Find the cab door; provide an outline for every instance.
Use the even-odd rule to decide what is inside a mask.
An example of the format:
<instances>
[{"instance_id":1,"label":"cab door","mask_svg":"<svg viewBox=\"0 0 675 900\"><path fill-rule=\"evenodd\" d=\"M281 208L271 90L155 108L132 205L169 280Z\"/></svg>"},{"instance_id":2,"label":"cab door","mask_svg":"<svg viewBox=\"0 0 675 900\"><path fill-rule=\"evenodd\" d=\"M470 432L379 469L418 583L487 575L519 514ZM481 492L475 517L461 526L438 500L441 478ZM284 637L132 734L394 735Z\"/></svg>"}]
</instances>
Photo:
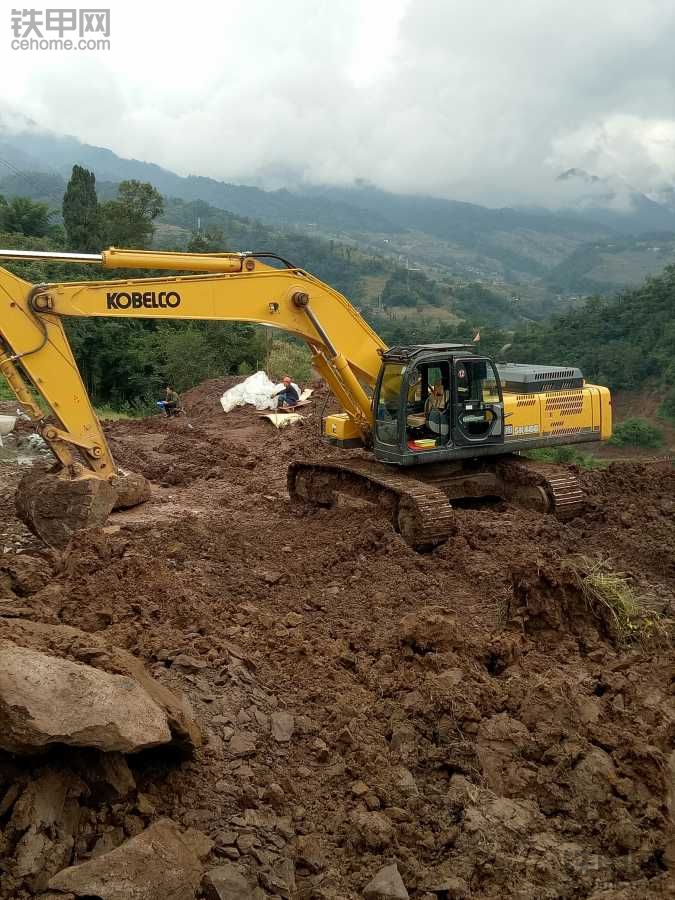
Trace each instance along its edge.
<instances>
[{"instance_id":1,"label":"cab door","mask_svg":"<svg viewBox=\"0 0 675 900\"><path fill-rule=\"evenodd\" d=\"M455 447L488 444L499 444L504 442L504 412L501 386L497 372L491 360L484 358L469 357L455 359L453 366L452 403L452 436Z\"/></svg>"}]
</instances>

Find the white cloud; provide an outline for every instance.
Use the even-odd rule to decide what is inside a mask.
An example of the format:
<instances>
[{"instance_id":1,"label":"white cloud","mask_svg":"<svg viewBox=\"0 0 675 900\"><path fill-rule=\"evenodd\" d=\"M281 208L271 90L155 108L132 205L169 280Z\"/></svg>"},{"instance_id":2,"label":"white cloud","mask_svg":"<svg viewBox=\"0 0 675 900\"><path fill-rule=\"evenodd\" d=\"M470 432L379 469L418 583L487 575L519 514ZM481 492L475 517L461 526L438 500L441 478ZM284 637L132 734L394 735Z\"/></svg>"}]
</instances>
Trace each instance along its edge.
<instances>
[{"instance_id":1,"label":"white cloud","mask_svg":"<svg viewBox=\"0 0 675 900\"><path fill-rule=\"evenodd\" d=\"M425 192L491 203L546 200L555 197L554 175L572 166L623 177L644 190L675 175L674 55L675 5L669 0L521 0L509 4L483 0L288 0L282 4L254 0L175 7L111 0L111 50L91 53L4 51L0 57L0 78L8 86L2 107L32 117L42 126L186 173L197 173L230 180L292 172L310 182L346 183L360 177L390 189ZM8 7L0 16L0 42L11 40Z\"/></svg>"}]
</instances>

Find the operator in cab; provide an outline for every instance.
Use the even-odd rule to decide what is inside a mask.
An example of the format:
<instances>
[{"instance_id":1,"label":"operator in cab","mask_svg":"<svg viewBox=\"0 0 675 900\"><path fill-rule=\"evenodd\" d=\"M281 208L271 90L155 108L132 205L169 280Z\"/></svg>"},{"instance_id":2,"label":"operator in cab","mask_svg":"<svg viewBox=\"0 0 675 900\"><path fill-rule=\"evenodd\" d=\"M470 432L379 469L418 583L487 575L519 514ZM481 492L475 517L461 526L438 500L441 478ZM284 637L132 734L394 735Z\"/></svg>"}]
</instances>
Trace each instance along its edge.
<instances>
[{"instance_id":1,"label":"operator in cab","mask_svg":"<svg viewBox=\"0 0 675 900\"><path fill-rule=\"evenodd\" d=\"M280 383L276 385L271 396L277 398L277 408L284 407L290 408L296 405L299 401L301 393L299 386L293 381L290 376L285 375Z\"/></svg>"}]
</instances>

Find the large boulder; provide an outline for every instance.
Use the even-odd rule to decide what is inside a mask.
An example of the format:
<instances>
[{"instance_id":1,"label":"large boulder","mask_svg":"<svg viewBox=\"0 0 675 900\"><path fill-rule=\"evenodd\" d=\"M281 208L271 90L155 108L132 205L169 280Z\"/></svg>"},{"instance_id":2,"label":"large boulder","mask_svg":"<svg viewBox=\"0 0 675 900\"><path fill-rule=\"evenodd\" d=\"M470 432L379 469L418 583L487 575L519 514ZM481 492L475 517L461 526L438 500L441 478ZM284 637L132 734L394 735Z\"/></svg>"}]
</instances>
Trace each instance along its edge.
<instances>
[{"instance_id":1,"label":"large boulder","mask_svg":"<svg viewBox=\"0 0 675 900\"><path fill-rule=\"evenodd\" d=\"M110 852L78 865L62 870L49 881L48 887L51 891L99 900L194 900L201 876L201 865L194 851L184 842L176 825L170 819L161 819L141 833Z\"/></svg>"},{"instance_id":2,"label":"large boulder","mask_svg":"<svg viewBox=\"0 0 675 900\"><path fill-rule=\"evenodd\" d=\"M0 616L0 640L7 639L20 646L37 649L51 656L67 657L75 662L90 663L110 674L126 676L136 682L146 693L152 701L164 711L174 741L188 752L201 745L202 737L189 703L185 697L177 694L160 683L150 675L141 661L128 652L110 644L104 636L85 632L71 626L20 619L4 619Z\"/></svg>"},{"instance_id":3,"label":"large boulder","mask_svg":"<svg viewBox=\"0 0 675 900\"><path fill-rule=\"evenodd\" d=\"M114 504L113 509L124 509L133 507L149 500L151 496L151 490L150 483L147 478L137 473L129 472L120 473L111 480L111 483L116 492L116 498Z\"/></svg>"},{"instance_id":4,"label":"large boulder","mask_svg":"<svg viewBox=\"0 0 675 900\"><path fill-rule=\"evenodd\" d=\"M133 752L171 742L171 734L166 714L137 681L127 676L114 674L2 640L0 646L0 748L13 753L37 752L54 743L96 748L106 751Z\"/></svg>"},{"instance_id":5,"label":"large boulder","mask_svg":"<svg viewBox=\"0 0 675 900\"><path fill-rule=\"evenodd\" d=\"M66 547L74 533L83 530L102 526L112 510L119 494L110 482L95 478L85 478L74 480L63 478L52 472L46 473L30 472L20 481L16 494L16 510L18 516L34 534L43 540L48 546L61 549Z\"/></svg>"}]
</instances>

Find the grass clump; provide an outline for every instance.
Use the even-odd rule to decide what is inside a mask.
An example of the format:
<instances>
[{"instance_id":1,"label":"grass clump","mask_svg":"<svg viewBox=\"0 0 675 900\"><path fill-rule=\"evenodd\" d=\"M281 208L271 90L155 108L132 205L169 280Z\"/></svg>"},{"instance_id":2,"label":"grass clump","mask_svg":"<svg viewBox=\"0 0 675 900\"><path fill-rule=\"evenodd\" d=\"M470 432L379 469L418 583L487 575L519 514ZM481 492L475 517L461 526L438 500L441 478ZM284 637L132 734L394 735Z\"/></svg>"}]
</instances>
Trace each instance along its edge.
<instances>
[{"instance_id":1,"label":"grass clump","mask_svg":"<svg viewBox=\"0 0 675 900\"><path fill-rule=\"evenodd\" d=\"M568 465L576 465L581 468L590 469L600 468L606 466L606 462L599 460L588 454L581 453L573 446L564 445L550 448L541 448L529 451L523 454L528 458L541 462Z\"/></svg>"},{"instance_id":2,"label":"grass clump","mask_svg":"<svg viewBox=\"0 0 675 900\"><path fill-rule=\"evenodd\" d=\"M648 603L638 595L624 574L612 570L606 561L592 559L585 556L579 556L566 560L564 567L581 593L593 615L601 620L609 634L619 642L638 640L648 642L654 639L664 639L668 632L660 614L649 607Z\"/></svg>"}]
</instances>

